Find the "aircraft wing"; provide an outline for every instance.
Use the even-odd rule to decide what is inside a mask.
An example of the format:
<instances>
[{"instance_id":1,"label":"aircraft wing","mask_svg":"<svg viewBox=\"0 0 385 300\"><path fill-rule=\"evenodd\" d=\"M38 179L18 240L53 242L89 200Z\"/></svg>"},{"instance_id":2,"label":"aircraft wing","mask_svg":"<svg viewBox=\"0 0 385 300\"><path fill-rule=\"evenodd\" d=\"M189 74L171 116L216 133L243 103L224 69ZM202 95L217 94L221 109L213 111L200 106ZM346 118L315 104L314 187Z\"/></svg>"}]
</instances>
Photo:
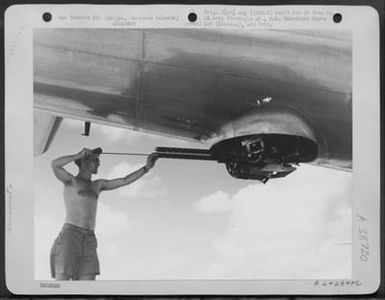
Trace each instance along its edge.
<instances>
[{"instance_id":1,"label":"aircraft wing","mask_svg":"<svg viewBox=\"0 0 385 300\"><path fill-rule=\"evenodd\" d=\"M317 154L313 163L329 167L350 170L352 166L352 40L350 32L324 31L235 30L155 29L34 29L34 113L45 117L35 117L35 154L40 154L47 150L62 117L67 117L92 122L208 142L218 141L252 135L291 135L312 140L317 146Z\"/></svg>"}]
</instances>

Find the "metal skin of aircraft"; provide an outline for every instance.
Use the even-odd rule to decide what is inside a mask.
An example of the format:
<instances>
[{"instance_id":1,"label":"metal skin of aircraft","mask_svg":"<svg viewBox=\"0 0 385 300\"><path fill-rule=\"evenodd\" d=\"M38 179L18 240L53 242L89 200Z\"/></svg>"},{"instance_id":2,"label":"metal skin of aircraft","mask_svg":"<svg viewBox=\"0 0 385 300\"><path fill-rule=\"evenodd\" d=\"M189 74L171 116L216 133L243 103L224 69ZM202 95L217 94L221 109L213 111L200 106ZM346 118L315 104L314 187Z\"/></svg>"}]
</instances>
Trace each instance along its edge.
<instances>
[{"instance_id":1,"label":"metal skin of aircraft","mask_svg":"<svg viewBox=\"0 0 385 300\"><path fill-rule=\"evenodd\" d=\"M39 156L48 149L63 117L194 140L210 145L209 149L156 148L161 157L171 157L214 160L225 164L232 177L265 181L271 178L286 176L295 170L294 165L304 162L348 171L352 170L352 37L349 31L217 30L177 29L34 29L34 153Z\"/></svg>"}]
</instances>

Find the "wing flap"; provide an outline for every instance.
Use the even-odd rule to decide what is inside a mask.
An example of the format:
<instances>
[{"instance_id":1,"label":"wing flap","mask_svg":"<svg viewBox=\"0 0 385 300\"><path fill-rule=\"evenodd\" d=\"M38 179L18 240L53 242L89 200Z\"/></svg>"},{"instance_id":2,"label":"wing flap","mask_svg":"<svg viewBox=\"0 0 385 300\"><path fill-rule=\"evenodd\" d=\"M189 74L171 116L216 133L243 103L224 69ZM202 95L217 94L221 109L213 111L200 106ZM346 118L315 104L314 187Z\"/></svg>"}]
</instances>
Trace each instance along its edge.
<instances>
[{"instance_id":1,"label":"wing flap","mask_svg":"<svg viewBox=\"0 0 385 300\"><path fill-rule=\"evenodd\" d=\"M62 121L62 118L49 113L37 110L34 110L34 156L40 155L44 153L49 147Z\"/></svg>"}]
</instances>

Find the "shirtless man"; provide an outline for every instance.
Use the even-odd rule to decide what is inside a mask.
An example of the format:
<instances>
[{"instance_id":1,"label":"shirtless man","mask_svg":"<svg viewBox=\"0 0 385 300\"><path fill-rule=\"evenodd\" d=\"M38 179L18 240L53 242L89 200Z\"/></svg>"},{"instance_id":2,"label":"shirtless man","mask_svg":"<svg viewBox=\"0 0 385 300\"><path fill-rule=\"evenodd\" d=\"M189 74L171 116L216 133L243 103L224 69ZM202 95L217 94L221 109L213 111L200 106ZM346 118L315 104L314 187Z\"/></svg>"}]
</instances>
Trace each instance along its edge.
<instances>
[{"instance_id":1,"label":"shirtless man","mask_svg":"<svg viewBox=\"0 0 385 300\"><path fill-rule=\"evenodd\" d=\"M112 190L129 184L139 179L153 167L157 158L156 154L151 154L148 158L145 166L130 174L122 178L110 180L101 179L93 181L91 180L92 174L97 174L99 165L99 154L102 152L100 148L92 150L84 148L81 152L77 154L60 157L52 161L51 165L55 175L64 185L64 200L66 211L66 217L64 226L55 241L51 250L50 260L52 277L58 280L94 280L99 273L99 263L96 250L97 246L97 242L94 232L98 198L101 191ZM74 176L64 169L64 166L71 162L75 162L79 168L78 174Z\"/></svg>"}]
</instances>

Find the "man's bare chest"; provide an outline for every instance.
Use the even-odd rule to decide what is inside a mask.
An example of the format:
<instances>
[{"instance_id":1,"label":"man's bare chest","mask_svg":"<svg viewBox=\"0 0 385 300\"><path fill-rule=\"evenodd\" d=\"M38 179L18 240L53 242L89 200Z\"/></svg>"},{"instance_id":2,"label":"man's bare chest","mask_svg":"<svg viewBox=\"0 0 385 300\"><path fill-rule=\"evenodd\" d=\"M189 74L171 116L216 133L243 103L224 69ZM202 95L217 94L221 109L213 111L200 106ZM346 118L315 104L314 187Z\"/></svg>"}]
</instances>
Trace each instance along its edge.
<instances>
[{"instance_id":1,"label":"man's bare chest","mask_svg":"<svg viewBox=\"0 0 385 300\"><path fill-rule=\"evenodd\" d=\"M97 190L97 188L94 182L90 181L86 181L77 179L75 179L70 186L67 187L69 193L73 195L74 197L82 199L82 198L87 199L97 199L99 194Z\"/></svg>"}]
</instances>

